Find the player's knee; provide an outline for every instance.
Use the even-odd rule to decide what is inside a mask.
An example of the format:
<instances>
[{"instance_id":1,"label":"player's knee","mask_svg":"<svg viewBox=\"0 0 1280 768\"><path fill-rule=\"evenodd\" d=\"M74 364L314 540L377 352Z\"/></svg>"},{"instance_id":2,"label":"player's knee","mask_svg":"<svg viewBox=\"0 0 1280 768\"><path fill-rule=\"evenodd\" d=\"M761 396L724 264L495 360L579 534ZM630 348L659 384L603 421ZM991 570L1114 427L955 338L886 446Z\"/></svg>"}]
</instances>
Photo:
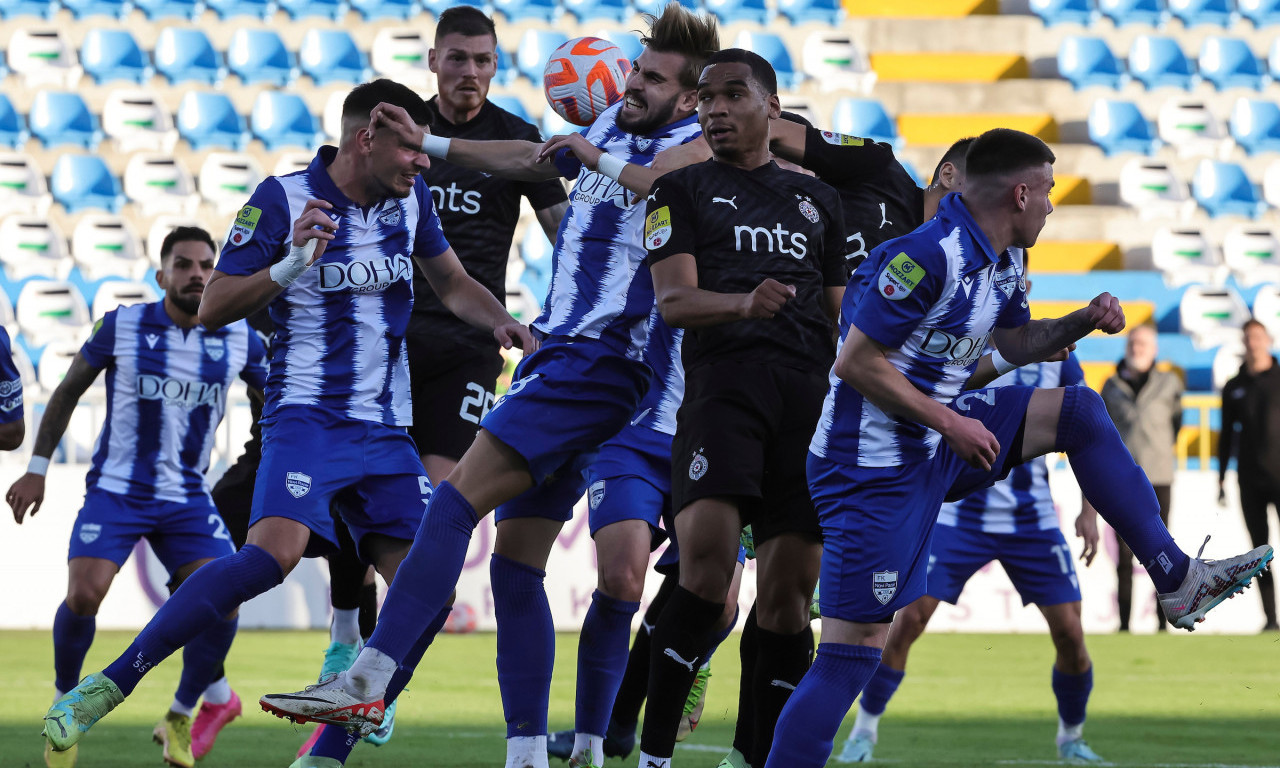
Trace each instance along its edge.
<instances>
[{"instance_id":1,"label":"player's knee","mask_svg":"<svg viewBox=\"0 0 1280 768\"><path fill-rule=\"evenodd\" d=\"M767 596L760 594L757 598L757 623L763 629L781 634L794 634L803 630L810 620L808 599L799 594L775 594Z\"/></svg>"},{"instance_id":2,"label":"player's knee","mask_svg":"<svg viewBox=\"0 0 1280 768\"><path fill-rule=\"evenodd\" d=\"M1056 650L1059 663L1064 670L1072 674L1078 674L1088 669L1090 663L1082 627L1079 623L1055 626L1051 630L1051 636Z\"/></svg>"},{"instance_id":3,"label":"player's knee","mask_svg":"<svg viewBox=\"0 0 1280 768\"><path fill-rule=\"evenodd\" d=\"M67 606L73 614L83 617L96 615L105 596L106 590L98 585L83 583L71 583L69 587L66 602Z\"/></svg>"},{"instance_id":4,"label":"player's knee","mask_svg":"<svg viewBox=\"0 0 1280 768\"><path fill-rule=\"evenodd\" d=\"M1105 403L1099 394L1090 388L1081 386L1065 387L1062 408L1060 413L1056 449L1064 451L1086 448L1099 438L1109 433L1115 433L1115 427L1106 409Z\"/></svg>"},{"instance_id":5,"label":"player's knee","mask_svg":"<svg viewBox=\"0 0 1280 768\"><path fill-rule=\"evenodd\" d=\"M614 562L600 564L599 587L606 595L620 601L635 602L642 600L645 575L643 566L638 570L629 563Z\"/></svg>"}]
</instances>

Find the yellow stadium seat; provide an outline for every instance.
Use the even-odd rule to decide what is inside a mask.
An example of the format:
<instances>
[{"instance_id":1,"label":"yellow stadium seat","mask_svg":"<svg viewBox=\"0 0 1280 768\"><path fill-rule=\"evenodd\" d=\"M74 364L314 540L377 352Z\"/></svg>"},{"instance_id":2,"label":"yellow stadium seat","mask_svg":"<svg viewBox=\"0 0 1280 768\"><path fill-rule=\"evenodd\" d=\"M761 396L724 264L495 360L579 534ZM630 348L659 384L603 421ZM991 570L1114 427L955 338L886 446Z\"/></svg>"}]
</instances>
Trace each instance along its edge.
<instances>
[{"instance_id":1,"label":"yellow stadium seat","mask_svg":"<svg viewBox=\"0 0 1280 768\"><path fill-rule=\"evenodd\" d=\"M1030 274L1033 278L1040 273L1080 273L1101 270L1123 270L1123 256L1117 243L1106 241L1042 241L1037 242L1031 250L1031 265Z\"/></svg>"},{"instance_id":2,"label":"yellow stadium seat","mask_svg":"<svg viewBox=\"0 0 1280 768\"><path fill-rule=\"evenodd\" d=\"M1105 381L1115 373L1116 366L1115 362L1081 361L1081 365L1084 375L1086 385L1096 391L1100 391Z\"/></svg>"},{"instance_id":3,"label":"yellow stadium seat","mask_svg":"<svg viewBox=\"0 0 1280 768\"><path fill-rule=\"evenodd\" d=\"M898 116L897 124L899 132L909 144L927 146L949 146L959 138L978 135L988 130L999 127L1015 129L1035 135L1047 142L1052 143L1058 141L1058 127L1053 115L1045 113L903 113Z\"/></svg>"},{"instance_id":4,"label":"yellow stadium seat","mask_svg":"<svg viewBox=\"0 0 1280 768\"><path fill-rule=\"evenodd\" d=\"M1054 206L1069 205L1092 205L1092 198L1091 187L1087 178L1081 176L1055 175L1055 185L1050 194L1050 200Z\"/></svg>"},{"instance_id":5,"label":"yellow stadium seat","mask_svg":"<svg viewBox=\"0 0 1280 768\"><path fill-rule=\"evenodd\" d=\"M1061 317L1086 305L1091 297L1075 300L1030 300L1030 311L1033 319L1055 318ZM1126 301L1122 300L1121 305L1125 315L1127 327L1131 328L1142 324L1151 322L1154 316L1155 307L1152 302L1141 300ZM1036 263L1033 256L1033 265Z\"/></svg>"},{"instance_id":6,"label":"yellow stadium seat","mask_svg":"<svg viewBox=\"0 0 1280 768\"><path fill-rule=\"evenodd\" d=\"M994 15L1000 13L999 0L911 0L907 2L900 0L845 0L844 6L851 17L930 18L955 18L973 15Z\"/></svg>"},{"instance_id":7,"label":"yellow stadium seat","mask_svg":"<svg viewBox=\"0 0 1280 768\"><path fill-rule=\"evenodd\" d=\"M871 67L880 82L994 82L999 80L1025 78L1029 76L1029 64L1024 56L1014 53L884 52L870 54Z\"/></svg>"}]
</instances>

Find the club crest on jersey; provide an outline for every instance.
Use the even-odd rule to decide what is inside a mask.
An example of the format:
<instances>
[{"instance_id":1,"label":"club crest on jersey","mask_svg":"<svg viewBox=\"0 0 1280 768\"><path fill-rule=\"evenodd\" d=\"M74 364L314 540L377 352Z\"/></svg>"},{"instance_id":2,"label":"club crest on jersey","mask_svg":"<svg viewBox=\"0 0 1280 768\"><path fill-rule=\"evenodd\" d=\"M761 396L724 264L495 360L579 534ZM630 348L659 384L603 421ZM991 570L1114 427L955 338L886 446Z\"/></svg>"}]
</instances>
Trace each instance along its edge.
<instances>
[{"instance_id":1,"label":"club crest on jersey","mask_svg":"<svg viewBox=\"0 0 1280 768\"><path fill-rule=\"evenodd\" d=\"M312 483L312 479L309 475L299 472L287 472L285 481L286 489L296 498L300 498L307 494L311 488Z\"/></svg>"},{"instance_id":2,"label":"club crest on jersey","mask_svg":"<svg viewBox=\"0 0 1280 768\"><path fill-rule=\"evenodd\" d=\"M896 593L898 588L898 571L881 571L873 573L873 593L877 600L883 605L887 605Z\"/></svg>"},{"instance_id":3,"label":"club crest on jersey","mask_svg":"<svg viewBox=\"0 0 1280 768\"><path fill-rule=\"evenodd\" d=\"M824 141L830 144L838 146L864 146L865 140L858 137L827 131L822 131L821 135Z\"/></svg>"},{"instance_id":4,"label":"club crest on jersey","mask_svg":"<svg viewBox=\"0 0 1280 768\"><path fill-rule=\"evenodd\" d=\"M878 282L878 289L885 298L894 301L900 301L908 296L925 276L927 272L908 257L903 251L893 258L881 272Z\"/></svg>"},{"instance_id":5,"label":"club crest on jersey","mask_svg":"<svg viewBox=\"0 0 1280 768\"><path fill-rule=\"evenodd\" d=\"M605 480L598 480L589 487L588 495L589 509L592 511L596 511L603 500L605 496Z\"/></svg>"},{"instance_id":6,"label":"club crest on jersey","mask_svg":"<svg viewBox=\"0 0 1280 768\"><path fill-rule=\"evenodd\" d=\"M707 472L709 464L705 456L700 451L694 451L689 467L688 474L691 481L699 481Z\"/></svg>"},{"instance_id":7,"label":"club crest on jersey","mask_svg":"<svg viewBox=\"0 0 1280 768\"><path fill-rule=\"evenodd\" d=\"M221 360L224 356L226 352L226 344L224 339L219 337L203 337L203 344L204 350L210 359L216 362Z\"/></svg>"},{"instance_id":8,"label":"club crest on jersey","mask_svg":"<svg viewBox=\"0 0 1280 768\"><path fill-rule=\"evenodd\" d=\"M799 207L799 211L804 217L812 223L818 223L820 218L818 211L808 198L800 198Z\"/></svg>"},{"instance_id":9,"label":"club crest on jersey","mask_svg":"<svg viewBox=\"0 0 1280 768\"><path fill-rule=\"evenodd\" d=\"M1041 376L1038 364L1016 368L1016 376L1017 385L1026 386L1038 386Z\"/></svg>"},{"instance_id":10,"label":"club crest on jersey","mask_svg":"<svg viewBox=\"0 0 1280 768\"><path fill-rule=\"evenodd\" d=\"M398 203L393 202L390 208L381 215L378 220L383 224L390 227L394 227L399 225L402 219L401 211Z\"/></svg>"},{"instance_id":11,"label":"club crest on jersey","mask_svg":"<svg viewBox=\"0 0 1280 768\"><path fill-rule=\"evenodd\" d=\"M638 137L635 145L638 152L644 153L649 150L653 143L653 139L645 137Z\"/></svg>"},{"instance_id":12,"label":"club crest on jersey","mask_svg":"<svg viewBox=\"0 0 1280 768\"><path fill-rule=\"evenodd\" d=\"M103 527L99 524L89 523L83 523L79 529L78 536L83 543L87 544L91 543L99 538Z\"/></svg>"},{"instance_id":13,"label":"club crest on jersey","mask_svg":"<svg viewBox=\"0 0 1280 768\"><path fill-rule=\"evenodd\" d=\"M995 278L995 283L1005 295L1007 298L1011 298L1014 288L1022 285L1022 278L1018 275L1016 267L1011 265L998 272Z\"/></svg>"},{"instance_id":14,"label":"club crest on jersey","mask_svg":"<svg viewBox=\"0 0 1280 768\"><path fill-rule=\"evenodd\" d=\"M669 206L663 206L646 217L644 234L646 249L655 250L667 242L670 238L672 230Z\"/></svg>"},{"instance_id":15,"label":"club crest on jersey","mask_svg":"<svg viewBox=\"0 0 1280 768\"><path fill-rule=\"evenodd\" d=\"M237 246L246 242L252 237L261 216L261 209L251 206L246 206L239 211L233 225L230 236L230 243Z\"/></svg>"}]
</instances>

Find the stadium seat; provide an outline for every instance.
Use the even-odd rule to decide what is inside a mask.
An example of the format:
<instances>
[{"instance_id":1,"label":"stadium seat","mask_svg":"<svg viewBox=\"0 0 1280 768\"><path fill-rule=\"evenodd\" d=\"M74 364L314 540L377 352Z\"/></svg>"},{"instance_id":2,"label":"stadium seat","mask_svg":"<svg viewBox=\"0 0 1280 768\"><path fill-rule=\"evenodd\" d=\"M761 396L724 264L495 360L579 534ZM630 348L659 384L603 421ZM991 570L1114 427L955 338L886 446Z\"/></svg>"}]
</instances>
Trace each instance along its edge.
<instances>
[{"instance_id":1,"label":"stadium seat","mask_svg":"<svg viewBox=\"0 0 1280 768\"><path fill-rule=\"evenodd\" d=\"M515 62L517 71L537 86L541 87L545 67L551 53L570 38L560 31L536 29L527 29L522 37L516 53Z\"/></svg>"},{"instance_id":2,"label":"stadium seat","mask_svg":"<svg viewBox=\"0 0 1280 768\"><path fill-rule=\"evenodd\" d=\"M45 178L31 156L20 152L0 152L0 214L20 213L43 216L47 214L52 202L52 198L48 190Z\"/></svg>"},{"instance_id":3,"label":"stadium seat","mask_svg":"<svg viewBox=\"0 0 1280 768\"><path fill-rule=\"evenodd\" d=\"M1110 19L1118 26L1141 24L1153 26L1161 26L1168 20L1169 16L1164 0L1099 0L1099 9L1103 15Z\"/></svg>"},{"instance_id":4,"label":"stadium seat","mask_svg":"<svg viewBox=\"0 0 1280 768\"><path fill-rule=\"evenodd\" d=\"M299 51L299 59L302 73L310 77L316 86L324 86L335 82L355 84L366 82L372 79L372 73L366 58L348 32L342 29L324 30L312 28L303 37Z\"/></svg>"},{"instance_id":5,"label":"stadium seat","mask_svg":"<svg viewBox=\"0 0 1280 768\"><path fill-rule=\"evenodd\" d=\"M141 149L167 152L171 153L179 137L169 113L152 92L133 89L115 89L108 93L102 115L102 124L105 135L114 141L118 150L125 152Z\"/></svg>"},{"instance_id":6,"label":"stadium seat","mask_svg":"<svg viewBox=\"0 0 1280 768\"><path fill-rule=\"evenodd\" d=\"M51 84L74 89L82 74L75 51L59 31L51 29L33 30L19 28L12 34L7 51L7 61L9 69L22 77L25 85L29 87Z\"/></svg>"},{"instance_id":7,"label":"stadium seat","mask_svg":"<svg viewBox=\"0 0 1280 768\"><path fill-rule=\"evenodd\" d=\"M867 51L846 34L820 31L807 36L803 47L802 66L806 75L814 80L822 91L847 90L869 95L877 77L871 66Z\"/></svg>"},{"instance_id":8,"label":"stadium seat","mask_svg":"<svg viewBox=\"0 0 1280 768\"><path fill-rule=\"evenodd\" d=\"M264 83L284 89L298 77L298 69L293 54L288 51L279 35L272 29L248 29L241 27L233 33L227 51L227 63L229 71L238 77L244 85Z\"/></svg>"},{"instance_id":9,"label":"stadium seat","mask_svg":"<svg viewBox=\"0 0 1280 768\"><path fill-rule=\"evenodd\" d=\"M45 216L16 215L6 217L0 224L0 261L9 280L19 281L32 276L37 276L62 279L66 277L70 269L70 262L67 258L66 237L58 226Z\"/></svg>"},{"instance_id":10,"label":"stadium seat","mask_svg":"<svg viewBox=\"0 0 1280 768\"><path fill-rule=\"evenodd\" d=\"M327 97L321 116L321 126L323 131L328 138L335 142L340 139L342 122L342 111L347 92L343 91L334 91Z\"/></svg>"},{"instance_id":11,"label":"stadium seat","mask_svg":"<svg viewBox=\"0 0 1280 768\"><path fill-rule=\"evenodd\" d=\"M1151 125L1141 113L1135 103L1128 101L1105 99L1097 99L1089 111L1087 123L1089 138L1108 155L1131 152L1147 155L1153 154L1159 145Z\"/></svg>"},{"instance_id":12,"label":"stadium seat","mask_svg":"<svg viewBox=\"0 0 1280 768\"><path fill-rule=\"evenodd\" d=\"M37 382L40 388L47 393L52 393L62 381L79 351L81 343L74 331L66 337L48 339L43 346L39 359ZM72 435L65 438L63 442L71 441L74 446L68 458L78 457L81 453L87 453L93 443L82 443ZM84 409L78 409L73 414L73 418L77 415ZM95 383L103 381L106 377L99 377Z\"/></svg>"},{"instance_id":13,"label":"stadium seat","mask_svg":"<svg viewBox=\"0 0 1280 768\"><path fill-rule=\"evenodd\" d=\"M95 208L117 213L124 202L119 180L114 176L102 158L95 155L62 155L55 164L50 179L51 195L69 213L74 213L87 209Z\"/></svg>"},{"instance_id":14,"label":"stadium seat","mask_svg":"<svg viewBox=\"0 0 1280 768\"><path fill-rule=\"evenodd\" d=\"M307 151L287 151L279 154L274 168L270 174L276 176L283 176L306 169L314 159L314 153Z\"/></svg>"},{"instance_id":15,"label":"stadium seat","mask_svg":"<svg viewBox=\"0 0 1280 768\"><path fill-rule=\"evenodd\" d=\"M1188 90L1199 81L1193 65L1176 40L1170 37L1151 35L1138 35L1133 41L1129 49L1128 64L1130 76L1143 84L1146 88L1171 87Z\"/></svg>"},{"instance_id":16,"label":"stadium seat","mask_svg":"<svg viewBox=\"0 0 1280 768\"><path fill-rule=\"evenodd\" d=\"M0 93L0 144L14 149L21 149L31 136L25 127L22 119L7 95Z\"/></svg>"},{"instance_id":17,"label":"stadium seat","mask_svg":"<svg viewBox=\"0 0 1280 768\"><path fill-rule=\"evenodd\" d=\"M1212 285L1224 284L1228 272L1224 267L1219 252L1201 230L1197 229L1164 226L1156 230L1151 245L1153 266L1162 272L1168 285L1177 286L1193 283Z\"/></svg>"},{"instance_id":18,"label":"stadium seat","mask_svg":"<svg viewBox=\"0 0 1280 768\"><path fill-rule=\"evenodd\" d=\"M1202 44L1199 57L1199 71L1202 78L1211 83L1220 90L1237 87L1258 90L1267 80L1262 63L1254 53L1245 40L1231 37L1207 37Z\"/></svg>"},{"instance_id":19,"label":"stadium seat","mask_svg":"<svg viewBox=\"0 0 1280 768\"><path fill-rule=\"evenodd\" d=\"M1240 14L1251 21L1258 28L1280 24L1280 0L1237 0L1237 8Z\"/></svg>"},{"instance_id":20,"label":"stadium seat","mask_svg":"<svg viewBox=\"0 0 1280 768\"><path fill-rule=\"evenodd\" d=\"M94 27L86 32L80 54L80 62L85 72L98 84L115 80L124 80L143 85L147 84L156 72L129 30Z\"/></svg>"},{"instance_id":21,"label":"stadium seat","mask_svg":"<svg viewBox=\"0 0 1280 768\"><path fill-rule=\"evenodd\" d=\"M1225 264L1232 272L1237 281L1244 287L1269 282L1280 283L1280 240L1274 230L1252 226L1240 226L1231 229L1225 235L1223 245L1223 256Z\"/></svg>"},{"instance_id":22,"label":"stadium seat","mask_svg":"<svg viewBox=\"0 0 1280 768\"><path fill-rule=\"evenodd\" d=\"M801 116L812 124L817 125L821 122L818 118L813 105L810 101L802 97L790 96L781 96L780 101L781 111L788 112Z\"/></svg>"},{"instance_id":23,"label":"stadium seat","mask_svg":"<svg viewBox=\"0 0 1280 768\"><path fill-rule=\"evenodd\" d=\"M1157 117L1158 132L1161 140L1177 148L1180 156L1218 156L1230 143L1223 122L1198 98L1176 97L1164 102Z\"/></svg>"},{"instance_id":24,"label":"stadium seat","mask_svg":"<svg viewBox=\"0 0 1280 768\"><path fill-rule=\"evenodd\" d=\"M280 8L288 14L290 18L295 20L311 17L327 18L337 22L343 22L350 8L346 0L278 0Z\"/></svg>"},{"instance_id":25,"label":"stadium seat","mask_svg":"<svg viewBox=\"0 0 1280 768\"><path fill-rule=\"evenodd\" d=\"M561 0L565 10L576 18L580 24L590 21L610 21L620 23L626 22L632 15L630 4L627 0Z\"/></svg>"},{"instance_id":26,"label":"stadium seat","mask_svg":"<svg viewBox=\"0 0 1280 768\"><path fill-rule=\"evenodd\" d=\"M778 12L794 25L815 22L832 26L838 26L842 21L844 14L840 0L777 0Z\"/></svg>"},{"instance_id":27,"label":"stadium seat","mask_svg":"<svg viewBox=\"0 0 1280 768\"><path fill-rule=\"evenodd\" d=\"M272 20L278 9L277 0L205 0L207 7L216 13L219 19L248 18L257 18L267 22Z\"/></svg>"},{"instance_id":28,"label":"stadium seat","mask_svg":"<svg viewBox=\"0 0 1280 768\"><path fill-rule=\"evenodd\" d=\"M117 308L134 304L155 302L160 298L150 283L136 280L109 280L100 285L94 297L91 309L91 314L94 321L98 320L108 312Z\"/></svg>"},{"instance_id":29,"label":"stadium seat","mask_svg":"<svg viewBox=\"0 0 1280 768\"><path fill-rule=\"evenodd\" d=\"M491 85L498 87L508 86L515 82L519 74L515 69L510 56L500 44L495 47L496 57L496 68L494 77ZM639 37L633 33L635 40L639 43Z\"/></svg>"},{"instance_id":30,"label":"stadium seat","mask_svg":"<svg viewBox=\"0 0 1280 768\"><path fill-rule=\"evenodd\" d=\"M242 206L265 176L259 163L250 155L242 153L231 153L215 152L209 154L201 166L198 176L198 191L203 199L213 205L219 216L229 216Z\"/></svg>"},{"instance_id":31,"label":"stadium seat","mask_svg":"<svg viewBox=\"0 0 1280 768\"><path fill-rule=\"evenodd\" d=\"M1098 19L1100 15L1097 9L1095 0L1030 0L1030 10L1042 20L1046 26L1068 23L1080 24L1087 27L1093 25Z\"/></svg>"},{"instance_id":32,"label":"stadium seat","mask_svg":"<svg viewBox=\"0 0 1280 768\"><path fill-rule=\"evenodd\" d=\"M548 107L543 114L542 120L538 125L545 140L557 135L579 132L582 128L566 121L553 108Z\"/></svg>"},{"instance_id":33,"label":"stadium seat","mask_svg":"<svg viewBox=\"0 0 1280 768\"><path fill-rule=\"evenodd\" d=\"M704 7L706 11L715 15L721 25L744 23L750 23L765 26L772 20L773 14L763 0L704 0Z\"/></svg>"},{"instance_id":34,"label":"stadium seat","mask_svg":"<svg viewBox=\"0 0 1280 768\"><path fill-rule=\"evenodd\" d=\"M82 276L89 281L97 281L107 277L118 277L133 279L142 277L150 265L143 252L141 240L125 218L115 215L91 214L82 217L73 230L71 241L71 255Z\"/></svg>"},{"instance_id":35,"label":"stadium seat","mask_svg":"<svg viewBox=\"0 0 1280 768\"><path fill-rule=\"evenodd\" d=\"M875 141L891 144L897 151L903 144L896 123L878 100L845 98L838 101L833 110L831 121L834 132L873 139Z\"/></svg>"},{"instance_id":36,"label":"stadium seat","mask_svg":"<svg viewBox=\"0 0 1280 768\"><path fill-rule=\"evenodd\" d=\"M796 70L786 45L780 36L769 32L753 32L744 30L737 37L734 46L752 51L762 56L772 65L778 80L779 90L795 90L804 79L804 74Z\"/></svg>"},{"instance_id":37,"label":"stadium seat","mask_svg":"<svg viewBox=\"0 0 1280 768\"><path fill-rule=\"evenodd\" d=\"M490 102L525 121L530 123L534 122L524 105L522 100L515 96L504 94L496 94L490 93L488 99Z\"/></svg>"},{"instance_id":38,"label":"stadium seat","mask_svg":"<svg viewBox=\"0 0 1280 768\"><path fill-rule=\"evenodd\" d=\"M1132 159L1122 167L1119 180L1119 192L1122 202L1136 209L1141 218L1182 217L1194 211L1194 204L1190 199L1186 185L1165 163L1141 159Z\"/></svg>"},{"instance_id":39,"label":"stadium seat","mask_svg":"<svg viewBox=\"0 0 1280 768\"><path fill-rule=\"evenodd\" d=\"M1063 39L1059 47L1057 58L1057 65L1060 76L1069 81L1076 90L1094 86L1099 86L1110 89L1119 89L1128 79L1119 61L1102 38L1086 36L1068 36Z\"/></svg>"},{"instance_id":40,"label":"stadium seat","mask_svg":"<svg viewBox=\"0 0 1280 768\"><path fill-rule=\"evenodd\" d=\"M493 10L492 5L488 0L422 0L422 5L427 12L438 18L441 13L448 8L460 5L465 5L478 8L487 15L491 15Z\"/></svg>"},{"instance_id":41,"label":"stadium seat","mask_svg":"<svg viewBox=\"0 0 1280 768\"><path fill-rule=\"evenodd\" d=\"M166 18L178 18L196 22L204 8L204 2L200 0L132 0L133 6L142 11L146 18L151 21Z\"/></svg>"},{"instance_id":42,"label":"stadium seat","mask_svg":"<svg viewBox=\"0 0 1280 768\"><path fill-rule=\"evenodd\" d=\"M666 5L667 0L633 0L633 7L637 13L648 13L656 15L660 15L664 6ZM699 11L699 0L672 0L695 12Z\"/></svg>"},{"instance_id":43,"label":"stadium seat","mask_svg":"<svg viewBox=\"0 0 1280 768\"><path fill-rule=\"evenodd\" d=\"M359 13L364 21L369 22L390 19L406 22L419 13L421 9L417 0L350 0L351 8Z\"/></svg>"},{"instance_id":44,"label":"stadium seat","mask_svg":"<svg viewBox=\"0 0 1280 768\"><path fill-rule=\"evenodd\" d=\"M372 69L379 76L389 78L413 87L432 89L434 85L434 76L428 68L428 52L432 44L424 38L419 30L411 27L385 27L378 32L370 49Z\"/></svg>"},{"instance_id":45,"label":"stadium seat","mask_svg":"<svg viewBox=\"0 0 1280 768\"><path fill-rule=\"evenodd\" d=\"M1232 215L1256 218L1266 209L1266 205L1241 166L1233 163L1202 160L1198 165L1192 180L1192 194L1199 205L1213 217Z\"/></svg>"},{"instance_id":46,"label":"stadium seat","mask_svg":"<svg viewBox=\"0 0 1280 768\"><path fill-rule=\"evenodd\" d=\"M1199 25L1212 25L1229 28L1238 21L1239 15L1234 6L1234 0L1168 0L1168 7L1173 17L1178 19L1187 27Z\"/></svg>"},{"instance_id":47,"label":"stadium seat","mask_svg":"<svg viewBox=\"0 0 1280 768\"><path fill-rule=\"evenodd\" d=\"M1262 286L1254 297L1252 308L1252 317L1261 322L1273 338L1280 338L1280 288L1274 284Z\"/></svg>"},{"instance_id":48,"label":"stadium seat","mask_svg":"<svg viewBox=\"0 0 1280 768\"><path fill-rule=\"evenodd\" d=\"M255 100L249 121L252 135L263 142L269 152L284 146L312 147L323 140L318 123L301 97L296 94L287 92L263 91Z\"/></svg>"},{"instance_id":49,"label":"stadium seat","mask_svg":"<svg viewBox=\"0 0 1280 768\"><path fill-rule=\"evenodd\" d=\"M1179 305L1179 320L1181 332L1192 336L1197 343L1212 346L1237 338L1242 324L1250 317L1249 309L1239 294L1230 288L1198 286L1186 287Z\"/></svg>"},{"instance_id":50,"label":"stadium seat","mask_svg":"<svg viewBox=\"0 0 1280 768\"><path fill-rule=\"evenodd\" d=\"M550 24L555 22L565 10L557 0L494 0L494 9L503 15L509 23L518 23L532 20Z\"/></svg>"},{"instance_id":51,"label":"stadium seat","mask_svg":"<svg viewBox=\"0 0 1280 768\"><path fill-rule=\"evenodd\" d=\"M186 140L193 150L197 151L209 148L222 148L240 150L245 147L249 138L245 128L244 120L225 93L190 91L182 97L177 114L177 128L182 138Z\"/></svg>"},{"instance_id":52,"label":"stadium seat","mask_svg":"<svg viewBox=\"0 0 1280 768\"><path fill-rule=\"evenodd\" d=\"M151 219L150 226L146 234L145 247L146 261L148 265L154 268L158 268L160 263L160 252L164 238L177 227L190 226L208 229L206 225L195 217L169 214L162 214ZM221 245L218 239L222 233L214 230L211 234L217 244Z\"/></svg>"},{"instance_id":53,"label":"stadium seat","mask_svg":"<svg viewBox=\"0 0 1280 768\"><path fill-rule=\"evenodd\" d=\"M0 3L0 16L7 20L25 17L34 17L51 21L58 9L58 3L47 0L5 0Z\"/></svg>"},{"instance_id":54,"label":"stadium seat","mask_svg":"<svg viewBox=\"0 0 1280 768\"><path fill-rule=\"evenodd\" d=\"M88 307L84 298L76 288L68 282L60 280L31 280L22 287L15 306L18 325L32 346L40 347L56 339L75 339L90 320Z\"/></svg>"},{"instance_id":55,"label":"stadium seat","mask_svg":"<svg viewBox=\"0 0 1280 768\"><path fill-rule=\"evenodd\" d=\"M74 18L82 19L94 16L106 16L113 19L125 20L132 7L132 3L128 0L60 0L62 6L70 11Z\"/></svg>"},{"instance_id":56,"label":"stadium seat","mask_svg":"<svg viewBox=\"0 0 1280 768\"><path fill-rule=\"evenodd\" d=\"M1280 37L1277 37L1272 43L1268 50L1268 71L1270 76L1273 81L1280 80Z\"/></svg>"},{"instance_id":57,"label":"stadium seat","mask_svg":"<svg viewBox=\"0 0 1280 768\"><path fill-rule=\"evenodd\" d=\"M154 52L155 68L171 83L197 82L216 87L225 79L227 72L221 55L215 50L206 34L201 29L166 27L159 33Z\"/></svg>"},{"instance_id":58,"label":"stadium seat","mask_svg":"<svg viewBox=\"0 0 1280 768\"><path fill-rule=\"evenodd\" d=\"M102 139L103 135L95 118L79 93L42 90L35 95L29 115L30 132L46 147L71 145L94 151Z\"/></svg>"},{"instance_id":59,"label":"stadium seat","mask_svg":"<svg viewBox=\"0 0 1280 768\"><path fill-rule=\"evenodd\" d=\"M38 382L36 377L35 368L22 344L16 343L11 345L11 351L14 364L19 373L25 390L34 394L38 389ZM0 291L0 323L7 328L16 328L16 316L8 295Z\"/></svg>"},{"instance_id":60,"label":"stadium seat","mask_svg":"<svg viewBox=\"0 0 1280 768\"><path fill-rule=\"evenodd\" d=\"M593 36L609 41L619 48L628 60L633 62L644 50L638 32L619 29L603 29L593 32Z\"/></svg>"},{"instance_id":61,"label":"stadium seat","mask_svg":"<svg viewBox=\"0 0 1280 768\"><path fill-rule=\"evenodd\" d=\"M192 174L170 155L141 152L131 155L124 172L124 193L129 200L140 205L143 213L148 216L163 212L193 214L199 202Z\"/></svg>"},{"instance_id":62,"label":"stadium seat","mask_svg":"<svg viewBox=\"0 0 1280 768\"><path fill-rule=\"evenodd\" d=\"M1271 100L1242 98L1235 102L1229 120L1231 137L1250 155L1265 152L1280 152L1280 106Z\"/></svg>"},{"instance_id":63,"label":"stadium seat","mask_svg":"<svg viewBox=\"0 0 1280 768\"><path fill-rule=\"evenodd\" d=\"M1263 197L1265 201L1273 207L1280 208L1280 160L1275 160L1270 163L1264 171L1263 180Z\"/></svg>"}]
</instances>

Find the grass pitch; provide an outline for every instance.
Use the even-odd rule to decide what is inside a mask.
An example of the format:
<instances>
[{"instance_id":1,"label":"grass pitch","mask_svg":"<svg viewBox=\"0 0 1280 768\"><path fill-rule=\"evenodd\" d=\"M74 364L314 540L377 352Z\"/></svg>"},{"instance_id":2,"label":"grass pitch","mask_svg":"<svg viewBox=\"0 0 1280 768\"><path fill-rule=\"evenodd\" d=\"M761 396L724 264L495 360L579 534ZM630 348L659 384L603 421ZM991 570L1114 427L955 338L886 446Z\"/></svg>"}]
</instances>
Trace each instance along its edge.
<instances>
[{"instance_id":1,"label":"grass pitch","mask_svg":"<svg viewBox=\"0 0 1280 768\"><path fill-rule=\"evenodd\" d=\"M1093 747L1113 764L1129 766L1280 766L1280 634L1256 636L1099 636L1088 639L1096 668L1086 736ZM1046 635L926 635L915 648L906 679L881 724L877 761L896 766L980 766L1053 764L1056 708L1049 684L1053 650ZM360 745L347 765L387 768L498 768L504 763L503 720L494 667L494 636L441 636L400 704L395 738L384 748ZM201 768L285 768L309 731L262 713L255 703L259 694L297 689L316 675L328 637L319 632L242 632L227 663L233 685L245 702L245 715L226 730ZM0 768L42 767L40 719L51 697L52 651L48 632L4 632L0 634L0 688L8 694L0 699ZM175 657L156 669L124 705L97 726L81 744L79 768L126 768L162 765L159 748L150 742L150 729L168 708L181 666ZM679 768L713 768L732 740L739 669L734 635L713 662L714 673L702 725L675 755ZM558 637L556 678L551 697L551 729L572 726L576 635ZM127 645L132 633L100 632L86 664L86 671L98 670ZM609 760L608 767L635 765L636 752L628 760ZM843 739L853 720L848 717L839 738Z\"/></svg>"}]
</instances>

